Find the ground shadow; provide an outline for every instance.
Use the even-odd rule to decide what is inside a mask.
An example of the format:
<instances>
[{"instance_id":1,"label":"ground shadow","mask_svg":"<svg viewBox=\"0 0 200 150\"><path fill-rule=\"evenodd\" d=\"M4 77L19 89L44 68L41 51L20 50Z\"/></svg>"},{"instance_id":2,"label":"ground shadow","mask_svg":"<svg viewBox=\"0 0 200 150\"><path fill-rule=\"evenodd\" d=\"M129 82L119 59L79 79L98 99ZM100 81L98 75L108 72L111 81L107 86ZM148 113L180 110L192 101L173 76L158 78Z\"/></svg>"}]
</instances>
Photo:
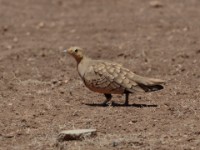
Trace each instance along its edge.
<instances>
[{"instance_id":1,"label":"ground shadow","mask_svg":"<svg viewBox=\"0 0 200 150\"><path fill-rule=\"evenodd\" d=\"M134 107L138 108L149 107L156 107L159 105L153 105L155 104L150 105L146 104L132 104L126 105L112 102L109 106L109 104L104 105L96 103L91 103L93 104L89 103L82 103L88 106L97 107L106 107L110 106L117 107Z\"/></svg>"}]
</instances>

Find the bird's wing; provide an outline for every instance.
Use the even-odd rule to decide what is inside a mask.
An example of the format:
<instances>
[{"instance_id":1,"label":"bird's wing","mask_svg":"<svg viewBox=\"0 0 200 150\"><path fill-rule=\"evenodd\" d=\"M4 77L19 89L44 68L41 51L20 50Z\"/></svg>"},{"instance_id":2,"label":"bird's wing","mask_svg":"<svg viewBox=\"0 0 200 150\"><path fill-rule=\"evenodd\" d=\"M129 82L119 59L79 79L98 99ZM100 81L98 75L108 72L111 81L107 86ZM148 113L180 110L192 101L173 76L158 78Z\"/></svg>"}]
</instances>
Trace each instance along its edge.
<instances>
[{"instance_id":1,"label":"bird's wing","mask_svg":"<svg viewBox=\"0 0 200 150\"><path fill-rule=\"evenodd\" d=\"M107 70L106 68L105 70L105 64L101 63L96 63L91 65L90 65L84 75L84 81L87 87L88 86L91 90L99 92L103 91L102 90L102 88L105 93L111 93L113 91L118 91L120 93L124 93L121 91L125 89L119 84L113 80L113 78ZM99 90L101 91L98 91Z\"/></svg>"},{"instance_id":2,"label":"bird's wing","mask_svg":"<svg viewBox=\"0 0 200 150\"><path fill-rule=\"evenodd\" d=\"M90 76L86 77L87 82L88 80L92 82L96 85L104 87L103 86L112 88L114 88L109 90L116 90L114 89L119 88L122 90L126 90L130 92L139 91L144 91L133 79L135 75L134 73L129 70L125 68L121 65L116 63L108 62L104 62L102 61L91 65L90 70L88 74Z\"/></svg>"}]
</instances>

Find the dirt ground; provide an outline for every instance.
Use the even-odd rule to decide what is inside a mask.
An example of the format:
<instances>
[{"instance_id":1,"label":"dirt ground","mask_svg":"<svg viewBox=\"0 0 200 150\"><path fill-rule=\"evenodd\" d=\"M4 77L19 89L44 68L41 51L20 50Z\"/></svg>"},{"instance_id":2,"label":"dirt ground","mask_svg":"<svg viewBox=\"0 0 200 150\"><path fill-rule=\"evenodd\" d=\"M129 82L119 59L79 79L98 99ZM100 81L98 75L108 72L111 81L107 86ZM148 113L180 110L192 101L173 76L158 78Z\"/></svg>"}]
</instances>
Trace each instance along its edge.
<instances>
[{"instance_id":1,"label":"dirt ground","mask_svg":"<svg viewBox=\"0 0 200 150\"><path fill-rule=\"evenodd\" d=\"M82 150L99 149L146 149L188 149L200 149L200 52L200 0L164 0L157 6L153 6L150 0L20 0L0 0L0 150L10 150L77 149ZM96 59L109 59L122 64L137 73L145 76L163 79L167 81L164 90L152 93L137 93L130 96L130 103L136 105L113 107L88 106L84 103L97 104L105 101L103 95L89 91L84 85L77 73L75 60L61 51L75 45L83 47L88 55ZM60 142L56 140L60 131L70 129L81 129L83 128L96 128L98 132L96 137L78 141ZM124 95L114 95L113 102L124 103Z\"/></svg>"}]
</instances>

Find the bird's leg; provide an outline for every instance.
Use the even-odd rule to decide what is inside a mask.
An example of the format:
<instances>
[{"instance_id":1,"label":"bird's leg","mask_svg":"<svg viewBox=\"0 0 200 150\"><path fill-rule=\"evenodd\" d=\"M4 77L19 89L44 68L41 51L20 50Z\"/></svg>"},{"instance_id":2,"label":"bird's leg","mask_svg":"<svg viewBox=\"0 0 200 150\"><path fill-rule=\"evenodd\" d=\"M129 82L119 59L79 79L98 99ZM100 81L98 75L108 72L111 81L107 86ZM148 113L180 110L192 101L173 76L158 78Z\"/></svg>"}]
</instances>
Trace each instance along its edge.
<instances>
[{"instance_id":1,"label":"bird's leg","mask_svg":"<svg viewBox=\"0 0 200 150\"><path fill-rule=\"evenodd\" d=\"M124 105L127 106L129 105L129 92L125 92L125 101Z\"/></svg>"},{"instance_id":2,"label":"bird's leg","mask_svg":"<svg viewBox=\"0 0 200 150\"><path fill-rule=\"evenodd\" d=\"M110 94L104 94L106 98L106 100L101 104L103 105L107 105L108 102L112 99L112 95Z\"/></svg>"}]
</instances>

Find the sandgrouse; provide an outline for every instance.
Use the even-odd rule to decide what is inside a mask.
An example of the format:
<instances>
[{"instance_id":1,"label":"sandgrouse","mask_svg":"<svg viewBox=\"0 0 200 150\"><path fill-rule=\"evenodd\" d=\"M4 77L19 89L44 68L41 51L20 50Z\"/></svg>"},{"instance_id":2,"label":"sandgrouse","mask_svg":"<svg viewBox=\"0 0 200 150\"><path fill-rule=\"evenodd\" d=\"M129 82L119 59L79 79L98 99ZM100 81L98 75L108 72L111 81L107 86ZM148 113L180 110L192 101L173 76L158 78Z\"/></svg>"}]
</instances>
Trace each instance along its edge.
<instances>
[{"instance_id":1,"label":"sandgrouse","mask_svg":"<svg viewBox=\"0 0 200 150\"><path fill-rule=\"evenodd\" d=\"M77 66L78 72L85 85L91 90L95 92L102 93L105 95L106 99L102 104L103 105L107 105L107 103L111 100L112 96L111 94L125 94L125 101L124 105L129 105L128 102L129 98L129 94L137 91L142 92L148 92L155 91L163 89L162 85L165 81L158 79L143 77L134 73L128 69L119 64L107 61L91 59L85 55L83 49L79 47L72 47L67 50L67 52L75 58L77 62Z\"/></svg>"}]
</instances>

